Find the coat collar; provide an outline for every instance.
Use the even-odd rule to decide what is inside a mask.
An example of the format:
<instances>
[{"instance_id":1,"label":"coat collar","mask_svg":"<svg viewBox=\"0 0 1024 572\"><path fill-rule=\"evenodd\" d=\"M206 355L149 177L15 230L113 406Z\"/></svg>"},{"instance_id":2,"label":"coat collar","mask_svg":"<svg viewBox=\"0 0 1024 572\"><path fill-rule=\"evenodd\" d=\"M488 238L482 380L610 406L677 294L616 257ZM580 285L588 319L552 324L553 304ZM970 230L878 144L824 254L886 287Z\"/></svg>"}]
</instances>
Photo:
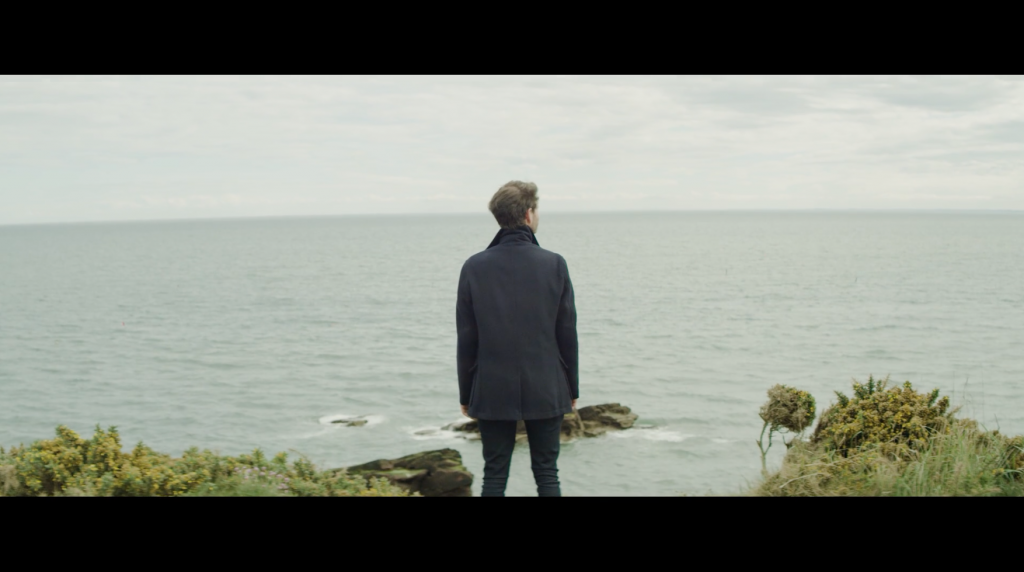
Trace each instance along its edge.
<instances>
[{"instance_id":1,"label":"coat collar","mask_svg":"<svg viewBox=\"0 0 1024 572\"><path fill-rule=\"evenodd\" d=\"M531 228L525 224L512 229L500 229L487 248L489 249L498 245L513 242L527 242L540 246Z\"/></svg>"}]
</instances>

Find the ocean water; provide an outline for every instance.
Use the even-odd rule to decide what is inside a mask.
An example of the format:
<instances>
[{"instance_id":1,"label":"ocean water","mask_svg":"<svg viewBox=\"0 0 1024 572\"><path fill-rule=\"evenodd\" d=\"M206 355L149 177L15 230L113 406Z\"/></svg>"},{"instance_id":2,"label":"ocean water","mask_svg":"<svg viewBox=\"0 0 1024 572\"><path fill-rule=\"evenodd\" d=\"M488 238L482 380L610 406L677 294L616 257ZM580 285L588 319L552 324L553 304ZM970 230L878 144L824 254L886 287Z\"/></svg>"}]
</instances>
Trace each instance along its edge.
<instances>
[{"instance_id":1,"label":"ocean water","mask_svg":"<svg viewBox=\"0 0 1024 572\"><path fill-rule=\"evenodd\" d=\"M455 371L455 291L462 262L486 246L497 229L487 213L472 215L319 217L0 227L0 446L48 438L59 423L89 435L95 425L118 426L127 448L139 441L174 455L193 445L235 455L255 448L301 454L328 468L444 447L459 449L480 490L481 444L436 429L460 419ZM1024 434L1024 215L991 213L630 213L568 214L544 212L538 237L542 246L566 256L576 291L581 368L581 406L618 401L640 415L638 428L563 445L560 466L564 495L620 495L737 494L759 477L758 410L770 385L784 383L811 391L822 410L839 391L871 374L942 391L988 427ZM521 445L514 456L508 495L534 495L527 446ZM366 415L369 424L344 428L329 421L347 415ZM772 465L781 461L780 446L769 455Z\"/></svg>"}]
</instances>

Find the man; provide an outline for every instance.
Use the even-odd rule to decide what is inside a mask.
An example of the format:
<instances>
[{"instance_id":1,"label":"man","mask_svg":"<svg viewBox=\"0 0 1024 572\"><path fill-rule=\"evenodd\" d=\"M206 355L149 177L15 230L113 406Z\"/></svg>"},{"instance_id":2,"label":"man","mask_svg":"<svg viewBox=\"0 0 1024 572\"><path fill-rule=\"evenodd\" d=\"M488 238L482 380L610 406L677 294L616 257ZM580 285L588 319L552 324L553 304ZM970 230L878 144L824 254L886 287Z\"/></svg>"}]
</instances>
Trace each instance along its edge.
<instances>
[{"instance_id":1,"label":"man","mask_svg":"<svg viewBox=\"0 0 1024 572\"><path fill-rule=\"evenodd\" d=\"M523 420L527 431L533 472L539 496L561 496L557 467L563 415L574 410L578 394L578 346L573 289L564 257L541 248L535 237L539 224L537 185L513 180L498 189L488 206L501 228L488 247L464 262L459 281L456 316L458 336L457 365L462 414L478 420L485 463L481 496L504 496L515 439L517 421Z\"/></svg>"}]
</instances>

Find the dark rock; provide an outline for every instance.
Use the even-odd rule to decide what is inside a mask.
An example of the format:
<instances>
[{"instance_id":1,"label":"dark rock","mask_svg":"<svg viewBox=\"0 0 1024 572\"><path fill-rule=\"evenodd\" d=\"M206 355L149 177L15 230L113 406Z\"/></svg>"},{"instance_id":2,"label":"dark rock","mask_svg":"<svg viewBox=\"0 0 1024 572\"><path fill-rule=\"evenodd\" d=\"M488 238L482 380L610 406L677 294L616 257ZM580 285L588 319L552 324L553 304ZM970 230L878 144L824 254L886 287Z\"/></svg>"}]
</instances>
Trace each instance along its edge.
<instances>
[{"instance_id":1,"label":"dark rock","mask_svg":"<svg viewBox=\"0 0 1024 572\"><path fill-rule=\"evenodd\" d=\"M610 403L585 407L564 416L561 431L561 438L563 442L570 441L580 437L592 437L600 435L610 430L624 430L632 427L638 418L637 414L631 412L630 408L616 403ZM479 438L479 423L473 419L465 422L449 424L444 429L466 433L467 438ZM518 421L517 426L516 442L527 440L524 422Z\"/></svg>"},{"instance_id":2,"label":"dark rock","mask_svg":"<svg viewBox=\"0 0 1024 572\"><path fill-rule=\"evenodd\" d=\"M345 468L348 473L366 478L374 477L387 479L400 487L413 493L417 492L424 496L438 497L471 496L471 485L474 477L462 464L461 455L457 450L445 449L417 453L393 460L383 459Z\"/></svg>"},{"instance_id":3,"label":"dark rock","mask_svg":"<svg viewBox=\"0 0 1024 572\"><path fill-rule=\"evenodd\" d=\"M621 430L631 428L639 417L628 408L617 403L612 403L585 407L577 410L586 432L602 433L609 430L617 429Z\"/></svg>"},{"instance_id":4,"label":"dark rock","mask_svg":"<svg viewBox=\"0 0 1024 572\"><path fill-rule=\"evenodd\" d=\"M353 427L357 427L362 426L367 424L368 420L361 418L347 418L343 419L339 419L331 421L332 424L342 424L345 426Z\"/></svg>"},{"instance_id":5,"label":"dark rock","mask_svg":"<svg viewBox=\"0 0 1024 572\"><path fill-rule=\"evenodd\" d=\"M460 423L454 423L447 426L444 428L457 431L479 433L479 424L477 420L473 419Z\"/></svg>"}]
</instances>

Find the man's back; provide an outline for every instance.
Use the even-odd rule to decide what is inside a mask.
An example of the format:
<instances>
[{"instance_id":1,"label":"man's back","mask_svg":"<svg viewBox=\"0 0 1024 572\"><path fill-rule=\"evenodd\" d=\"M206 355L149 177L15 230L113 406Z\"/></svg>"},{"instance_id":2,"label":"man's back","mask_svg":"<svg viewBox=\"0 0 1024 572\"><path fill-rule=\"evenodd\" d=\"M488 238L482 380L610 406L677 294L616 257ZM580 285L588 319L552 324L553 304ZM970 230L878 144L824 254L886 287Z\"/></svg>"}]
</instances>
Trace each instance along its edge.
<instances>
[{"instance_id":1,"label":"man's back","mask_svg":"<svg viewBox=\"0 0 1024 572\"><path fill-rule=\"evenodd\" d=\"M539 496L561 496L557 464L563 415L573 410L578 394L578 345L573 290L565 260L560 255L541 249L534 234L539 224L537 185L513 180L496 191L488 206L501 228L487 249L465 261L459 280L456 315L458 337L457 364L461 410L464 415L478 419L484 460L483 496L504 496L515 441L517 422L523 420L529 442L532 468Z\"/></svg>"},{"instance_id":2,"label":"man's back","mask_svg":"<svg viewBox=\"0 0 1024 572\"><path fill-rule=\"evenodd\" d=\"M571 412L573 399L578 398L578 351L573 291L565 260L559 255L539 247L529 227L503 230L492 247L469 258L464 264L459 283L457 310L460 397L472 417L498 420L545 419Z\"/></svg>"}]
</instances>

